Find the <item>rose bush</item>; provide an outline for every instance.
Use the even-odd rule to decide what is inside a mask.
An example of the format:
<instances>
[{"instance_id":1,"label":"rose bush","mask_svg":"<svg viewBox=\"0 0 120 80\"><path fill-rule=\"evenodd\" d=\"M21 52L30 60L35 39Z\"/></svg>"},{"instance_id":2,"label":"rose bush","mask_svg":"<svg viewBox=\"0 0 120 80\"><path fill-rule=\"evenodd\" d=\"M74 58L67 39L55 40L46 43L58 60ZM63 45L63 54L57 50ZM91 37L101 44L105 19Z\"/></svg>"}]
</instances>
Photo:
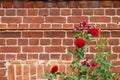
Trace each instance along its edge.
<instances>
[{"instance_id":1,"label":"rose bush","mask_svg":"<svg viewBox=\"0 0 120 80\"><path fill-rule=\"evenodd\" d=\"M110 72L110 68L112 67L112 64L108 58L111 54L111 52L107 50L105 46L109 40L103 40L101 37L100 33L101 29L100 30L100 25L91 26L85 22L84 22L80 23L80 25L76 26L75 26L74 30L75 34L74 39L75 37L74 42L75 46L76 44L76 49L71 51L68 51L69 56L70 55L72 55L76 58L73 60L72 61L70 65L71 71L71 75L68 76L64 73L59 72L58 68L57 66L53 66L51 69L51 72L46 72L43 77L46 78L48 78L48 80L52 80L52 79L56 78L57 75L60 75L62 78L62 80L115 80L115 75L117 75L117 74ZM94 48L97 52L95 54L93 59L86 59L85 56L85 49L89 47L88 41L91 40L90 37L96 37L98 38L93 38L92 42L94 42L96 44Z\"/></svg>"}]
</instances>

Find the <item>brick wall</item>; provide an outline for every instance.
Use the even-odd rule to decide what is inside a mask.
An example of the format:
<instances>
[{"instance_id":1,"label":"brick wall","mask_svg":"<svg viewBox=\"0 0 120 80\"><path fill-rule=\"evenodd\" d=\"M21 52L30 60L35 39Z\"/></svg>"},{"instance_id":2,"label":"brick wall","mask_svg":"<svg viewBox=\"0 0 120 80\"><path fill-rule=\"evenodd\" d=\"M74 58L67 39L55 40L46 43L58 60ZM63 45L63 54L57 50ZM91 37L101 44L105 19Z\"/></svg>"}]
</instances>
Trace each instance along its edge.
<instances>
[{"instance_id":1,"label":"brick wall","mask_svg":"<svg viewBox=\"0 0 120 80\"><path fill-rule=\"evenodd\" d=\"M8 2L2 1L1 3L0 1L1 6L0 7L0 80L40 80L43 73L50 70L50 67L55 64L59 65L59 69L62 73L64 71L68 74L70 73L69 66L70 61L74 58L73 57L66 54L67 50L70 50L75 48L74 44L73 43L73 38L74 34L72 31L73 27L83 21L85 21L91 24L101 24L102 26L102 37L105 39L109 37L110 41L107 45L108 49L112 52L112 56L109 57L113 63L114 67L113 66L112 71L116 72L120 72L120 1L79 1L57 2L48 2L40 1L32 2L23 1L25 2L20 1ZM89 42L90 46L86 52L86 57L89 58L93 58L95 51L93 48L95 46L93 43Z\"/></svg>"}]
</instances>

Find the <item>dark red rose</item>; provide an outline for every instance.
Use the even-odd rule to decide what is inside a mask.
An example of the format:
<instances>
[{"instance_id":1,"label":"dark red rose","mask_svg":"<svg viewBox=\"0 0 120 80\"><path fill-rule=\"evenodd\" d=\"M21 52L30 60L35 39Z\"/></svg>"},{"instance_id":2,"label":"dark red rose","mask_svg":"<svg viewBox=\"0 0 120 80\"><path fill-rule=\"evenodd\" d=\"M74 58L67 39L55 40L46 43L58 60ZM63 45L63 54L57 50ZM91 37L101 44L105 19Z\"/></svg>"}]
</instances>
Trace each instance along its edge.
<instances>
[{"instance_id":1,"label":"dark red rose","mask_svg":"<svg viewBox=\"0 0 120 80\"><path fill-rule=\"evenodd\" d=\"M80 24L84 27L86 27L87 23L84 21Z\"/></svg>"},{"instance_id":2,"label":"dark red rose","mask_svg":"<svg viewBox=\"0 0 120 80\"><path fill-rule=\"evenodd\" d=\"M58 66L53 66L51 70L52 73L54 73L58 71Z\"/></svg>"},{"instance_id":3,"label":"dark red rose","mask_svg":"<svg viewBox=\"0 0 120 80\"><path fill-rule=\"evenodd\" d=\"M91 63L92 68L93 67L97 67L99 65L96 63Z\"/></svg>"},{"instance_id":4,"label":"dark red rose","mask_svg":"<svg viewBox=\"0 0 120 80\"><path fill-rule=\"evenodd\" d=\"M85 40L81 38L77 38L77 40L76 38L74 42L77 47L82 48L85 44Z\"/></svg>"},{"instance_id":5,"label":"dark red rose","mask_svg":"<svg viewBox=\"0 0 120 80\"><path fill-rule=\"evenodd\" d=\"M91 28L93 29L89 29L88 32L89 33L93 36L98 36L99 32L99 30L95 28Z\"/></svg>"}]
</instances>

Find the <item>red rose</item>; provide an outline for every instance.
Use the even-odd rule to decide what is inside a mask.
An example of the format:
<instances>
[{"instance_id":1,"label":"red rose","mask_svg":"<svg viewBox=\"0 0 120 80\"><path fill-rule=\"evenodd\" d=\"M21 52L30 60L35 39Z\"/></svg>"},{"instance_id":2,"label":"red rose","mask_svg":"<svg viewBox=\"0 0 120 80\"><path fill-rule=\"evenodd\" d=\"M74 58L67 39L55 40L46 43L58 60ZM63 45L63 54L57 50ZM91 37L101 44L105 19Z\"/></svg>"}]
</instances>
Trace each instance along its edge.
<instances>
[{"instance_id":1,"label":"red rose","mask_svg":"<svg viewBox=\"0 0 120 80\"><path fill-rule=\"evenodd\" d=\"M84 27L86 27L87 23L84 21L80 24Z\"/></svg>"},{"instance_id":2,"label":"red rose","mask_svg":"<svg viewBox=\"0 0 120 80\"><path fill-rule=\"evenodd\" d=\"M85 40L81 38L77 38L77 40L76 38L74 42L76 46L80 48L84 46L85 44Z\"/></svg>"},{"instance_id":3,"label":"red rose","mask_svg":"<svg viewBox=\"0 0 120 80\"><path fill-rule=\"evenodd\" d=\"M58 71L58 66L53 66L51 70L52 73L54 73Z\"/></svg>"},{"instance_id":4,"label":"red rose","mask_svg":"<svg viewBox=\"0 0 120 80\"><path fill-rule=\"evenodd\" d=\"M99 31L97 30L99 29L93 28L91 29L89 29L88 32L89 33L93 36L98 36Z\"/></svg>"},{"instance_id":5,"label":"red rose","mask_svg":"<svg viewBox=\"0 0 120 80\"><path fill-rule=\"evenodd\" d=\"M99 65L96 63L92 63L91 66L93 67L97 67Z\"/></svg>"}]
</instances>

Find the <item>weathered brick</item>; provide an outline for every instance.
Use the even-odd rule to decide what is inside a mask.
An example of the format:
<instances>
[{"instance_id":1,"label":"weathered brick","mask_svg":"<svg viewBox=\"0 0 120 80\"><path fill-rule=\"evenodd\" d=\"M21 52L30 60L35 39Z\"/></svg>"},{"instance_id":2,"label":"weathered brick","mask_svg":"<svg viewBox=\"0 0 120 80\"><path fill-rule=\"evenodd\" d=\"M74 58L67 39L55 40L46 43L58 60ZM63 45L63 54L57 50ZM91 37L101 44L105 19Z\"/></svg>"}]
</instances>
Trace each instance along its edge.
<instances>
[{"instance_id":1,"label":"weathered brick","mask_svg":"<svg viewBox=\"0 0 120 80\"><path fill-rule=\"evenodd\" d=\"M27 15L27 10L17 9L17 16L23 16Z\"/></svg>"},{"instance_id":2,"label":"weathered brick","mask_svg":"<svg viewBox=\"0 0 120 80\"><path fill-rule=\"evenodd\" d=\"M51 54L50 57L51 55L51 59L56 59L56 60L60 59L60 54Z\"/></svg>"},{"instance_id":3,"label":"weathered brick","mask_svg":"<svg viewBox=\"0 0 120 80\"><path fill-rule=\"evenodd\" d=\"M73 45L73 39L63 39L63 45Z\"/></svg>"},{"instance_id":4,"label":"weathered brick","mask_svg":"<svg viewBox=\"0 0 120 80\"><path fill-rule=\"evenodd\" d=\"M38 54L28 54L28 59L38 59Z\"/></svg>"},{"instance_id":5,"label":"weathered brick","mask_svg":"<svg viewBox=\"0 0 120 80\"><path fill-rule=\"evenodd\" d=\"M36 65L35 64L31 64L30 67L30 75L32 75L36 74Z\"/></svg>"},{"instance_id":6,"label":"weathered brick","mask_svg":"<svg viewBox=\"0 0 120 80\"><path fill-rule=\"evenodd\" d=\"M106 15L115 15L115 9L106 9L105 11Z\"/></svg>"},{"instance_id":7,"label":"weathered brick","mask_svg":"<svg viewBox=\"0 0 120 80\"><path fill-rule=\"evenodd\" d=\"M82 15L82 10L80 9L72 9L72 15Z\"/></svg>"},{"instance_id":8,"label":"weathered brick","mask_svg":"<svg viewBox=\"0 0 120 80\"><path fill-rule=\"evenodd\" d=\"M119 39L110 39L109 44L112 45L119 45Z\"/></svg>"},{"instance_id":9,"label":"weathered brick","mask_svg":"<svg viewBox=\"0 0 120 80\"><path fill-rule=\"evenodd\" d=\"M50 39L41 39L40 42L41 45L50 45Z\"/></svg>"},{"instance_id":10,"label":"weathered brick","mask_svg":"<svg viewBox=\"0 0 120 80\"><path fill-rule=\"evenodd\" d=\"M36 1L35 3L35 7L38 8L44 8L45 6L45 2L43 1Z\"/></svg>"},{"instance_id":11,"label":"weathered brick","mask_svg":"<svg viewBox=\"0 0 120 80\"><path fill-rule=\"evenodd\" d=\"M93 9L84 9L83 11L83 15L93 15Z\"/></svg>"},{"instance_id":12,"label":"weathered brick","mask_svg":"<svg viewBox=\"0 0 120 80\"><path fill-rule=\"evenodd\" d=\"M4 15L5 10L0 10L0 16L4 16L5 14Z\"/></svg>"},{"instance_id":13,"label":"weathered brick","mask_svg":"<svg viewBox=\"0 0 120 80\"><path fill-rule=\"evenodd\" d=\"M36 9L29 9L28 12L28 16L37 16L38 14L38 10Z\"/></svg>"},{"instance_id":14,"label":"weathered brick","mask_svg":"<svg viewBox=\"0 0 120 80\"><path fill-rule=\"evenodd\" d=\"M43 72L44 68L43 70L43 65L38 65L37 70L37 77L40 78L41 78L44 73Z\"/></svg>"},{"instance_id":15,"label":"weathered brick","mask_svg":"<svg viewBox=\"0 0 120 80\"><path fill-rule=\"evenodd\" d=\"M39 45L39 39L30 39L29 41L29 45Z\"/></svg>"},{"instance_id":16,"label":"weathered brick","mask_svg":"<svg viewBox=\"0 0 120 80\"><path fill-rule=\"evenodd\" d=\"M104 15L104 9L94 9L94 15Z\"/></svg>"},{"instance_id":17,"label":"weathered brick","mask_svg":"<svg viewBox=\"0 0 120 80\"><path fill-rule=\"evenodd\" d=\"M14 10L6 10L6 16L15 16L16 14L16 10L12 9Z\"/></svg>"},{"instance_id":18,"label":"weathered brick","mask_svg":"<svg viewBox=\"0 0 120 80\"><path fill-rule=\"evenodd\" d=\"M2 7L5 8L12 8L12 2L10 1L3 1L2 3Z\"/></svg>"},{"instance_id":19,"label":"weathered brick","mask_svg":"<svg viewBox=\"0 0 120 80\"><path fill-rule=\"evenodd\" d=\"M5 54L0 54L0 60L5 60Z\"/></svg>"},{"instance_id":20,"label":"weathered brick","mask_svg":"<svg viewBox=\"0 0 120 80\"><path fill-rule=\"evenodd\" d=\"M50 15L60 15L60 9L56 8L58 9L50 9Z\"/></svg>"},{"instance_id":21,"label":"weathered brick","mask_svg":"<svg viewBox=\"0 0 120 80\"><path fill-rule=\"evenodd\" d=\"M62 42L61 41L63 40L59 39L52 39L51 44L54 45L61 45Z\"/></svg>"},{"instance_id":22,"label":"weathered brick","mask_svg":"<svg viewBox=\"0 0 120 80\"><path fill-rule=\"evenodd\" d=\"M16 64L16 75L21 75L22 73L22 65L18 64L17 66Z\"/></svg>"},{"instance_id":23,"label":"weathered brick","mask_svg":"<svg viewBox=\"0 0 120 80\"><path fill-rule=\"evenodd\" d=\"M15 79L14 66L13 65L9 65L8 68L8 80L15 80Z\"/></svg>"},{"instance_id":24,"label":"weathered brick","mask_svg":"<svg viewBox=\"0 0 120 80\"><path fill-rule=\"evenodd\" d=\"M5 45L5 39L0 39L0 45Z\"/></svg>"},{"instance_id":25,"label":"weathered brick","mask_svg":"<svg viewBox=\"0 0 120 80\"><path fill-rule=\"evenodd\" d=\"M67 54L62 54L62 60L71 60L72 56Z\"/></svg>"},{"instance_id":26,"label":"weathered brick","mask_svg":"<svg viewBox=\"0 0 120 80\"><path fill-rule=\"evenodd\" d=\"M6 43L7 41L7 45L17 45L17 40L15 39L7 39Z\"/></svg>"},{"instance_id":27,"label":"weathered brick","mask_svg":"<svg viewBox=\"0 0 120 80\"><path fill-rule=\"evenodd\" d=\"M111 33L111 37L120 37L120 31L112 31Z\"/></svg>"},{"instance_id":28,"label":"weathered brick","mask_svg":"<svg viewBox=\"0 0 120 80\"><path fill-rule=\"evenodd\" d=\"M0 76L5 76L6 70L4 69L0 69Z\"/></svg>"},{"instance_id":29,"label":"weathered brick","mask_svg":"<svg viewBox=\"0 0 120 80\"><path fill-rule=\"evenodd\" d=\"M77 1L68 1L68 3L67 3L69 8L78 8L79 2Z\"/></svg>"},{"instance_id":30,"label":"weathered brick","mask_svg":"<svg viewBox=\"0 0 120 80\"><path fill-rule=\"evenodd\" d=\"M48 14L48 9L40 9L39 11L39 15L42 16L47 16Z\"/></svg>"},{"instance_id":31,"label":"weathered brick","mask_svg":"<svg viewBox=\"0 0 120 80\"><path fill-rule=\"evenodd\" d=\"M6 60L15 60L16 58L16 54L6 54Z\"/></svg>"},{"instance_id":32,"label":"weathered brick","mask_svg":"<svg viewBox=\"0 0 120 80\"><path fill-rule=\"evenodd\" d=\"M21 1L13 1L13 7L16 8L23 8L24 7L23 3L25 2Z\"/></svg>"},{"instance_id":33,"label":"weathered brick","mask_svg":"<svg viewBox=\"0 0 120 80\"><path fill-rule=\"evenodd\" d=\"M49 60L49 54L40 54L39 57L40 60Z\"/></svg>"},{"instance_id":34,"label":"weathered brick","mask_svg":"<svg viewBox=\"0 0 120 80\"><path fill-rule=\"evenodd\" d=\"M70 15L71 13L70 9L61 9L61 15ZM74 11L73 10L73 12L74 12Z\"/></svg>"},{"instance_id":35,"label":"weathered brick","mask_svg":"<svg viewBox=\"0 0 120 80\"><path fill-rule=\"evenodd\" d=\"M28 45L28 39L18 39L18 45Z\"/></svg>"},{"instance_id":36,"label":"weathered brick","mask_svg":"<svg viewBox=\"0 0 120 80\"><path fill-rule=\"evenodd\" d=\"M35 6L34 2L32 1L28 2L30 1L25 1L24 4L24 8L34 8Z\"/></svg>"},{"instance_id":37,"label":"weathered brick","mask_svg":"<svg viewBox=\"0 0 120 80\"><path fill-rule=\"evenodd\" d=\"M17 54L17 60L26 60L27 56L27 54Z\"/></svg>"}]
</instances>

